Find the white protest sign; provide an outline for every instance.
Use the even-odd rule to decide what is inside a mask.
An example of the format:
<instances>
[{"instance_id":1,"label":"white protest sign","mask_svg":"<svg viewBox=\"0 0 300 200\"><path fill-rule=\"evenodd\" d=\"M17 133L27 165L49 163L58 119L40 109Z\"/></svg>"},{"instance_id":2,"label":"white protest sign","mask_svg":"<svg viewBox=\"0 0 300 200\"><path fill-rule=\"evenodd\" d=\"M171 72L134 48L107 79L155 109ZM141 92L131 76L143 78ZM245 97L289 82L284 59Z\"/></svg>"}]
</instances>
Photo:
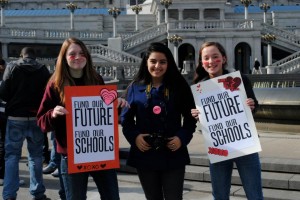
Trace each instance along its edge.
<instances>
[{"instance_id":1,"label":"white protest sign","mask_svg":"<svg viewBox=\"0 0 300 200\"><path fill-rule=\"evenodd\" d=\"M211 163L214 163L242 156L261 151L261 147L252 113L250 107L246 105L246 101L247 97L241 76L239 71L238 71L205 81L199 83L191 86L197 108L200 112L199 118L209 158Z\"/></svg>"},{"instance_id":2,"label":"white protest sign","mask_svg":"<svg viewBox=\"0 0 300 200\"><path fill-rule=\"evenodd\" d=\"M102 86L69 86L65 87L66 101L66 108L69 112L66 116L67 122L68 166L68 173L76 173L90 171L102 170L114 168L119 168L119 153L118 124L117 101L117 87L114 85L104 85Z\"/></svg>"}]
</instances>

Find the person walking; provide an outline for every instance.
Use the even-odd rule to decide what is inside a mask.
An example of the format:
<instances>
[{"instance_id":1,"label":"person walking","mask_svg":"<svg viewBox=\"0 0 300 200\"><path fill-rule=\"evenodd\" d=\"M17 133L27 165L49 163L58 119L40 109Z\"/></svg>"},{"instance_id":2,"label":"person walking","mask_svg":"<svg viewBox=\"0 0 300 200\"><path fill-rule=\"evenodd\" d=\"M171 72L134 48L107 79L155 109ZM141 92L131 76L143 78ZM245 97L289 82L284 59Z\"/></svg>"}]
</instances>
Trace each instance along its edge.
<instances>
[{"instance_id":1,"label":"person walking","mask_svg":"<svg viewBox=\"0 0 300 200\"><path fill-rule=\"evenodd\" d=\"M4 200L15 199L17 198L17 192L19 188L19 162L21 155L23 143L26 138L27 142L28 156L28 162L30 177L30 186L29 190L34 200L43 200L47 199L46 195L44 194L46 189L43 183L42 164L42 159L44 136L41 130L37 125L36 114L43 96L44 90L50 74L46 66L39 63L36 60L35 50L30 47L26 47L21 50L21 59L9 63L4 71L3 80L0 86L0 98L6 102L5 109L5 113L7 117L7 123L5 141L5 171L3 192L2 195Z\"/></svg>"},{"instance_id":2,"label":"person walking","mask_svg":"<svg viewBox=\"0 0 300 200\"><path fill-rule=\"evenodd\" d=\"M210 172L213 194L214 200L222 200L229 199L233 166L234 162L236 164L242 183L245 192L248 200L262 200L263 198L261 175L261 166L258 153L251 154L212 164L210 162ZM220 76L230 72L226 69L228 59L225 50L221 44L216 42L206 42L200 47L198 66L196 70L193 82L196 83ZM242 74L242 80L246 91L247 97L246 103L254 113L258 106L258 102L253 91L250 80L246 76ZM200 113L198 109L192 109L191 113L197 120Z\"/></svg>"},{"instance_id":3,"label":"person walking","mask_svg":"<svg viewBox=\"0 0 300 200\"><path fill-rule=\"evenodd\" d=\"M66 115L68 112L65 107L65 99L64 86L71 86L98 85L104 85L104 82L102 78L93 67L92 58L85 44L80 40L72 37L65 40L63 43L58 56L56 64L56 68L48 83L37 115L38 119L38 124L44 132L54 131L55 137L57 144L57 152L61 154L61 172L67 200L85 200L86 198L88 179L90 175L96 184L102 200L119 200L119 194L117 176L116 171L113 169L68 174L68 167L67 141L66 122ZM118 104L122 107L127 106L127 103L124 99L118 98Z\"/></svg>"},{"instance_id":4,"label":"person walking","mask_svg":"<svg viewBox=\"0 0 300 200\"><path fill-rule=\"evenodd\" d=\"M253 70L253 74L261 74L260 65L260 63L257 58L255 58Z\"/></svg>"},{"instance_id":5,"label":"person walking","mask_svg":"<svg viewBox=\"0 0 300 200\"><path fill-rule=\"evenodd\" d=\"M142 60L138 73L127 89L126 98L131 108L123 108L121 115L121 122L124 135L131 146L127 164L137 169L138 176L145 194L147 200L182 200L185 168L190 162L187 146L191 140L196 127L196 121L191 114L190 110L195 107L194 99L190 88L186 81L179 71L171 52L168 47L160 43L152 43L147 50Z\"/></svg>"}]
</instances>

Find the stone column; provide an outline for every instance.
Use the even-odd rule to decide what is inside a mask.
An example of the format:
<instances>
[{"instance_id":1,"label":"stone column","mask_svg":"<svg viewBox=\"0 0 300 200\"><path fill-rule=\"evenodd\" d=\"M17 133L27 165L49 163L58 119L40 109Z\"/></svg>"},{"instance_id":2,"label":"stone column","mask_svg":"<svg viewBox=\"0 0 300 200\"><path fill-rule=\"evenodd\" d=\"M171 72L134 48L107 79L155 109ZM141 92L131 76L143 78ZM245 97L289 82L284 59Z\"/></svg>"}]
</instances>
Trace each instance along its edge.
<instances>
[{"instance_id":1,"label":"stone column","mask_svg":"<svg viewBox=\"0 0 300 200\"><path fill-rule=\"evenodd\" d=\"M204 20L204 10L203 9L199 9L199 20Z\"/></svg>"},{"instance_id":2,"label":"stone column","mask_svg":"<svg viewBox=\"0 0 300 200\"><path fill-rule=\"evenodd\" d=\"M159 8L157 11L157 25L160 25L161 21L161 18L162 12Z\"/></svg>"}]
</instances>

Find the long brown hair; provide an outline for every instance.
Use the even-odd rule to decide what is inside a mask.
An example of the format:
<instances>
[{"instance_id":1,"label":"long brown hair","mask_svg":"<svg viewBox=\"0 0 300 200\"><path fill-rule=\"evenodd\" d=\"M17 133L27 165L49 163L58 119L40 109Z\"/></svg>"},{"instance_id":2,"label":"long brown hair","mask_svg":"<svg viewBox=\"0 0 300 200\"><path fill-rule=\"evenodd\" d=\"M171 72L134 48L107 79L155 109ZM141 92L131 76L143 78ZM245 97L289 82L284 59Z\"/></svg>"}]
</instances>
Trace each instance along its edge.
<instances>
[{"instance_id":1,"label":"long brown hair","mask_svg":"<svg viewBox=\"0 0 300 200\"><path fill-rule=\"evenodd\" d=\"M83 78L85 85L96 85L100 84L100 81L99 76L93 67L92 60L91 56L87 48L84 43L80 40L76 38L71 37L71 38L66 39L63 43L58 56L56 63L55 70L49 81L49 84L53 84L54 87L59 94L62 103L64 104L65 100L64 91L64 87L67 86L74 86L75 84L74 80L73 79L70 74L69 67L69 66L66 59L66 53L68 49L71 44L76 44L80 46L85 57L87 61L86 65L83 69Z\"/></svg>"}]
</instances>

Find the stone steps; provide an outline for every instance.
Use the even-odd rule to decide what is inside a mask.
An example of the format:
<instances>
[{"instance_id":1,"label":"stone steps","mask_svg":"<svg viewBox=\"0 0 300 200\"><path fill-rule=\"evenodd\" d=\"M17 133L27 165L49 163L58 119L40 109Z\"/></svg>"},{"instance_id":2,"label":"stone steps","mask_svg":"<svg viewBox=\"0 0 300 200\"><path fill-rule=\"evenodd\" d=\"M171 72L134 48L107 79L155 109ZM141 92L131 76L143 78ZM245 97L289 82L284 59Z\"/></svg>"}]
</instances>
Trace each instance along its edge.
<instances>
[{"instance_id":1,"label":"stone steps","mask_svg":"<svg viewBox=\"0 0 300 200\"><path fill-rule=\"evenodd\" d=\"M265 158L261 158L262 173L262 177L263 189L265 200L300 200L300 160ZM185 189L194 191L211 193L210 176L208 164L209 162L205 155L196 155L198 156L191 155L191 164L187 166L186 170L185 181ZM231 196L241 197L246 198L238 173L235 167L232 174L232 179ZM122 172L131 173L136 173L135 169L126 165L126 159L128 155L128 148L124 149L120 149L120 158L121 166L119 170ZM137 179L132 181L138 181Z\"/></svg>"}]
</instances>

